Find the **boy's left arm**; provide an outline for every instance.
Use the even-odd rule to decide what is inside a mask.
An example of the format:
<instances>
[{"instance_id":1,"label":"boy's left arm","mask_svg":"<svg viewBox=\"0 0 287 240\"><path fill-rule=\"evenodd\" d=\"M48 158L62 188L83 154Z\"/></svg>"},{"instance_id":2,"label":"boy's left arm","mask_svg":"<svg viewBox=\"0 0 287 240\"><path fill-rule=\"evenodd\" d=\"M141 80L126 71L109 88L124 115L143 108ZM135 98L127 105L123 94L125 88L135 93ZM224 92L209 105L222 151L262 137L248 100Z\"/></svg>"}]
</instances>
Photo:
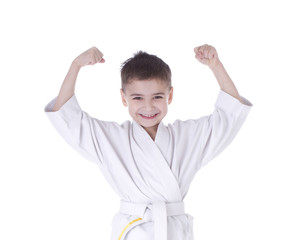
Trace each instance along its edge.
<instances>
[{"instance_id":1,"label":"boy's left arm","mask_svg":"<svg viewBox=\"0 0 287 240\"><path fill-rule=\"evenodd\" d=\"M237 134L244 122L251 108L252 104L246 99L240 96L234 84L224 68L218 57L218 55L214 47L208 45L204 45L194 49L196 55L195 57L203 64L207 65L213 72L222 91L219 94L215 106L215 111L209 116L204 117L197 121L198 128L200 129L200 148L201 153L200 154L201 166L206 164L224 150L232 141Z\"/></svg>"},{"instance_id":2,"label":"boy's left arm","mask_svg":"<svg viewBox=\"0 0 287 240\"><path fill-rule=\"evenodd\" d=\"M215 76L221 89L222 90L237 99L242 103L244 104L244 102L241 98L237 89L218 57L218 55L216 49L212 46L205 44L194 49L196 56L195 54L196 59L203 64L208 66L211 69Z\"/></svg>"}]
</instances>

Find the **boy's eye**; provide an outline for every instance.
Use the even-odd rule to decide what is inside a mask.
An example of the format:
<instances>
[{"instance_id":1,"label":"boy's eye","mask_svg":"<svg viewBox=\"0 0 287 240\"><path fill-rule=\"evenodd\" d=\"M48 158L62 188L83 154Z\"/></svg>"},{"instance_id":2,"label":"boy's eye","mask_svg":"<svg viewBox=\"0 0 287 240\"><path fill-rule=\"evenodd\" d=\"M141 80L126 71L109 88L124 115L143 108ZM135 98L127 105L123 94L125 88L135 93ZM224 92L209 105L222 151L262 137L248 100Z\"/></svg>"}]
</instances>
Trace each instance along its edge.
<instances>
[{"instance_id":1,"label":"boy's eye","mask_svg":"<svg viewBox=\"0 0 287 240\"><path fill-rule=\"evenodd\" d=\"M154 99L162 99L164 97L160 96L155 96Z\"/></svg>"},{"instance_id":2,"label":"boy's eye","mask_svg":"<svg viewBox=\"0 0 287 240\"><path fill-rule=\"evenodd\" d=\"M136 100L141 100L143 98L141 97L134 97L131 99Z\"/></svg>"}]
</instances>

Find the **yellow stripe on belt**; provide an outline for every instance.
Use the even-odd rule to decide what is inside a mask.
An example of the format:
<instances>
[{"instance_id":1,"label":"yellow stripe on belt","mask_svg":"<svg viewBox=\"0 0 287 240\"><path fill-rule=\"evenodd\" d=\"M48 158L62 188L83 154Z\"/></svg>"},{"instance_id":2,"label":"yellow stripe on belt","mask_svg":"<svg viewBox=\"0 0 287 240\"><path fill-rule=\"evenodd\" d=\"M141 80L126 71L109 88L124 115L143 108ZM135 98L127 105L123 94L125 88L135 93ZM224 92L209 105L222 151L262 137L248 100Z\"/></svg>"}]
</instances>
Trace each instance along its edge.
<instances>
[{"instance_id":1,"label":"yellow stripe on belt","mask_svg":"<svg viewBox=\"0 0 287 240\"><path fill-rule=\"evenodd\" d=\"M118 240L120 240L127 228L134 223L140 220L142 220L142 218L137 218L139 219L136 219L132 221L124 228L119 237Z\"/></svg>"}]
</instances>

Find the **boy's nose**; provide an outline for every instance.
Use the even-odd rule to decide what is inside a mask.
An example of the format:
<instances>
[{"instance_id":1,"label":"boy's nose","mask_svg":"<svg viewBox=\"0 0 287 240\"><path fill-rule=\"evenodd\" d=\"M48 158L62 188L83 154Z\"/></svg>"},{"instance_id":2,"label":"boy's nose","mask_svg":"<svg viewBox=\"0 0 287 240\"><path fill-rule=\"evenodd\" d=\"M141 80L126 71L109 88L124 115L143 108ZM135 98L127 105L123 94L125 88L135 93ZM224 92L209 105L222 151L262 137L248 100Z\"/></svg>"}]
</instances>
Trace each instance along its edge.
<instances>
[{"instance_id":1,"label":"boy's nose","mask_svg":"<svg viewBox=\"0 0 287 240\"><path fill-rule=\"evenodd\" d=\"M145 106L146 110L148 111L153 110L153 106L152 101L146 101Z\"/></svg>"}]
</instances>

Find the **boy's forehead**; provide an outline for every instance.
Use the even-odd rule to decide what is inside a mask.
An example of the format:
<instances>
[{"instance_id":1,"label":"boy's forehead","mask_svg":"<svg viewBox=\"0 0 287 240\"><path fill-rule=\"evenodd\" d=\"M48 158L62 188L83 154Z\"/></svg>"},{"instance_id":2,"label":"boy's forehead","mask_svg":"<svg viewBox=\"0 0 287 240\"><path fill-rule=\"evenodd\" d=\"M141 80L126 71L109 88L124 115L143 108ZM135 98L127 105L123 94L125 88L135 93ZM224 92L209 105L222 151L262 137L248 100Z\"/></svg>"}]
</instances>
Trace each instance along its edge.
<instances>
[{"instance_id":1,"label":"boy's forehead","mask_svg":"<svg viewBox=\"0 0 287 240\"><path fill-rule=\"evenodd\" d=\"M130 92L137 91L146 91L150 92L157 91L164 91L168 90L168 85L165 81L161 79L154 78L152 79L139 80L137 79L132 79L127 83L125 87L126 91Z\"/></svg>"}]
</instances>

